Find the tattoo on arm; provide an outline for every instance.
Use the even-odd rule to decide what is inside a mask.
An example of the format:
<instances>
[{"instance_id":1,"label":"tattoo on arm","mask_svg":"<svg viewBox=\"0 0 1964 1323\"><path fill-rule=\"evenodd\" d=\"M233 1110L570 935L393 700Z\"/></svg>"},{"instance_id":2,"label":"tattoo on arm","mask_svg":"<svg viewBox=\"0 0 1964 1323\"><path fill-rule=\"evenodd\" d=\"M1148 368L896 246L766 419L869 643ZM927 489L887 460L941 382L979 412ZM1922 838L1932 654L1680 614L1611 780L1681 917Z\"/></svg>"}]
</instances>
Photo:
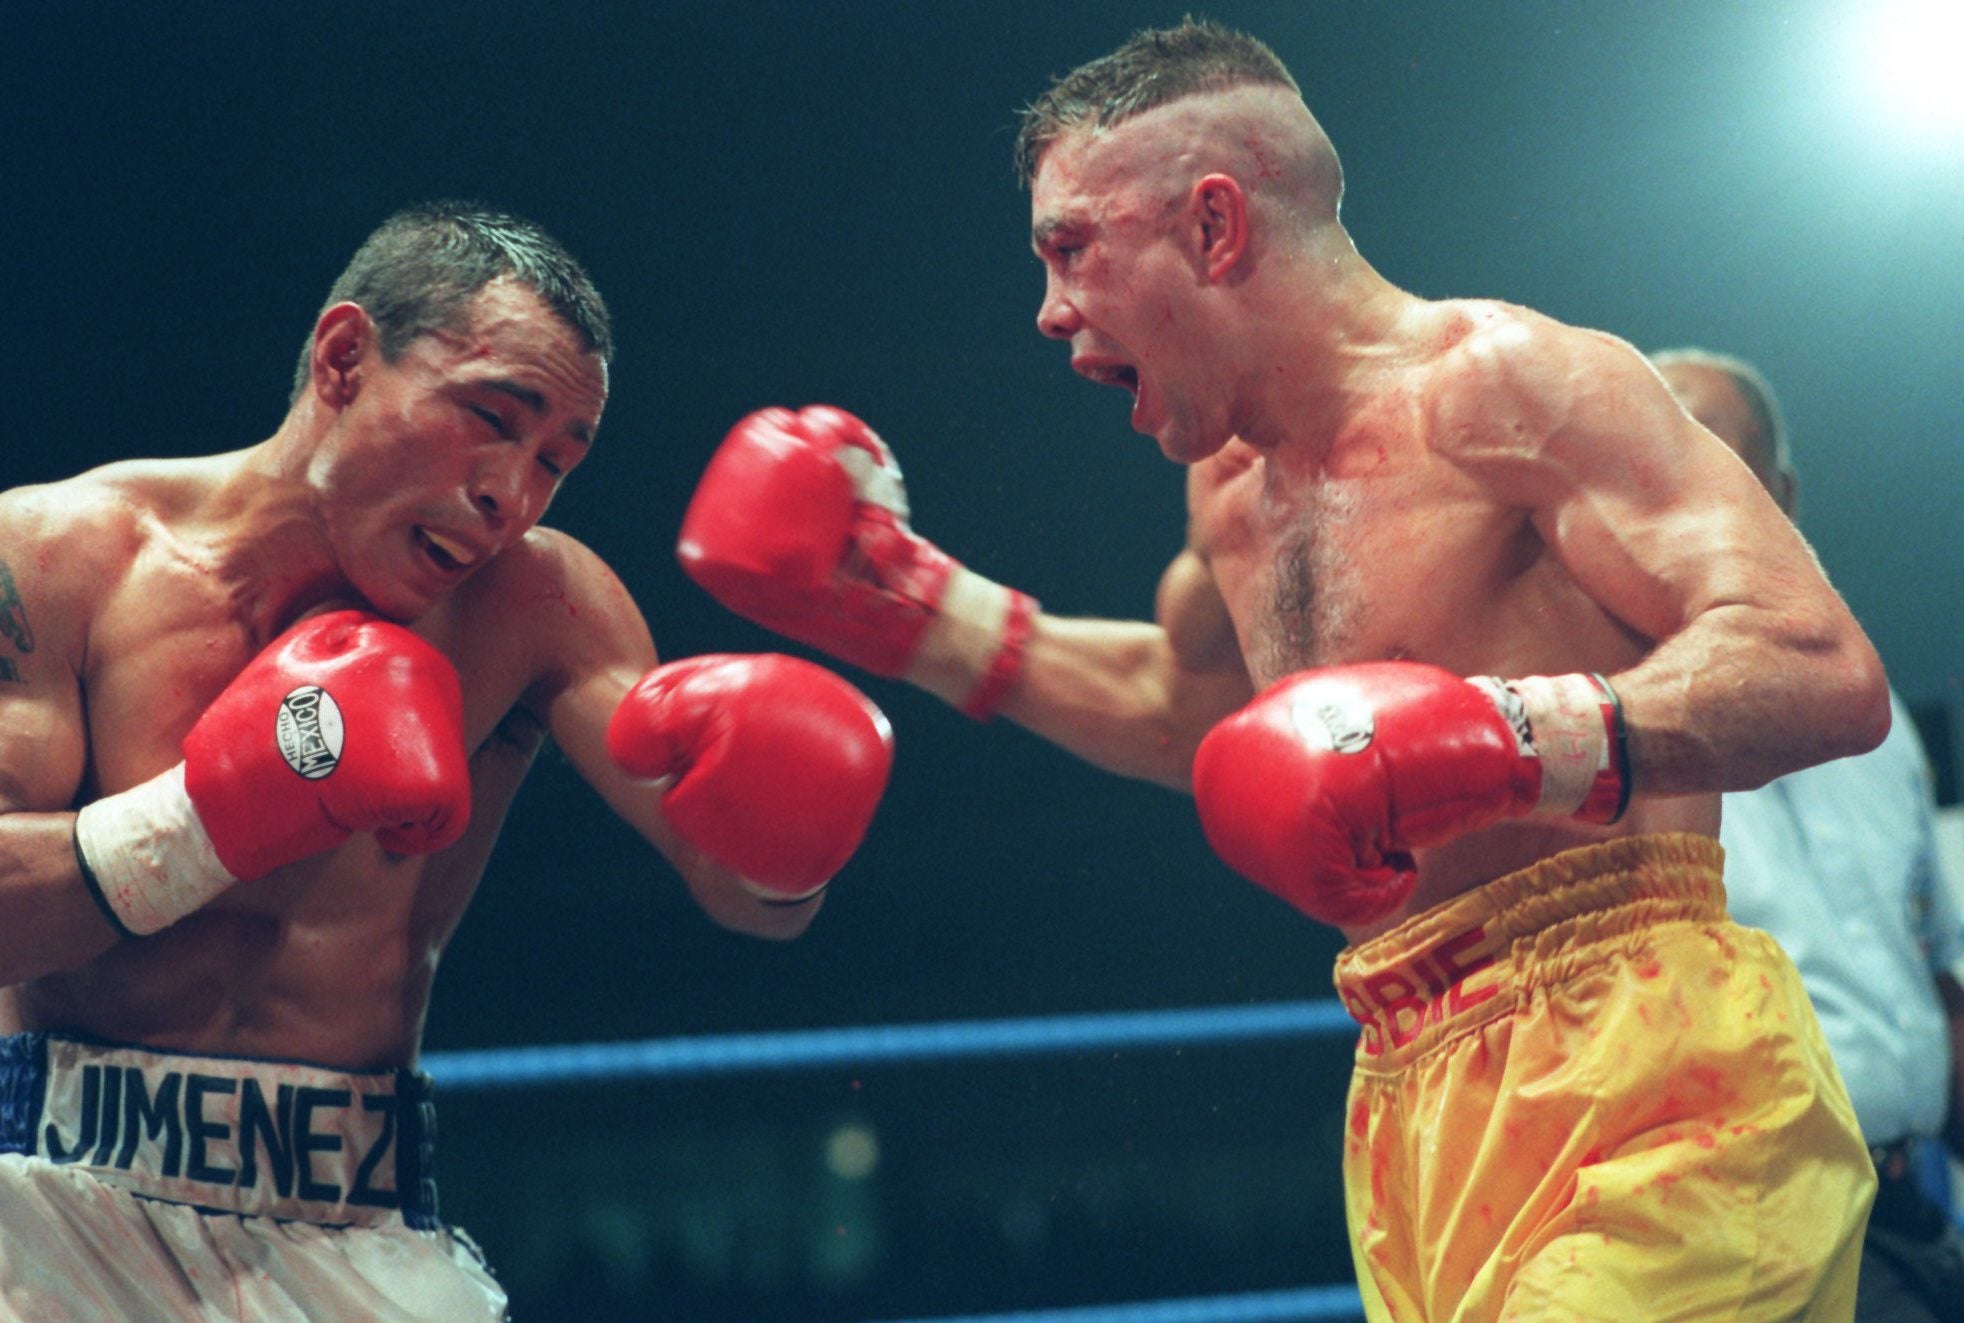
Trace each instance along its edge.
<instances>
[{"instance_id":1,"label":"tattoo on arm","mask_svg":"<svg viewBox=\"0 0 1964 1323\"><path fill-rule=\"evenodd\" d=\"M9 567L5 561L0 560L0 634L22 654L34 651L34 637L26 616L25 609ZM0 659L0 680L14 681L19 679L18 670L10 659Z\"/></svg>"}]
</instances>

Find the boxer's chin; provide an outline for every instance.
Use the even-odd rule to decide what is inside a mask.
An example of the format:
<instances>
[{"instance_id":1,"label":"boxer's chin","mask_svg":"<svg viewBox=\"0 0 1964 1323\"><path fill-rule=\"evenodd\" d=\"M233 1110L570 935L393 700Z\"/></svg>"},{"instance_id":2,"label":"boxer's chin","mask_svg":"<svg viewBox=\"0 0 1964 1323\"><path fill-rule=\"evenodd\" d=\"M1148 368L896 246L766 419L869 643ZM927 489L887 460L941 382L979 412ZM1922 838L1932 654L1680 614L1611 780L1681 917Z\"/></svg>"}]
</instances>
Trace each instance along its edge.
<instances>
[{"instance_id":1,"label":"boxer's chin","mask_svg":"<svg viewBox=\"0 0 1964 1323\"><path fill-rule=\"evenodd\" d=\"M357 595L344 600L343 605L366 611L399 624L411 624L432 607L441 595L415 592L398 585L379 584L371 591L365 588Z\"/></svg>"}]
</instances>

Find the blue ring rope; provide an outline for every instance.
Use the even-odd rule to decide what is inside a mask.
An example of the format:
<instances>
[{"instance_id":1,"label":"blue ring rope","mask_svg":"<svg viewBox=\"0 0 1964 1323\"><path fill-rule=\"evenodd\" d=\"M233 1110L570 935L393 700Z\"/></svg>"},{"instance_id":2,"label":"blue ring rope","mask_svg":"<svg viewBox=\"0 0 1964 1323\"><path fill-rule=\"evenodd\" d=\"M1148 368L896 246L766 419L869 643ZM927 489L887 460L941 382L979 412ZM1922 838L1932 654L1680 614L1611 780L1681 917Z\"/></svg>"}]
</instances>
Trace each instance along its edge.
<instances>
[{"instance_id":1,"label":"blue ring rope","mask_svg":"<svg viewBox=\"0 0 1964 1323\"><path fill-rule=\"evenodd\" d=\"M1236 1007L1212 1007L989 1020L896 1024L439 1052L424 1056L422 1068L448 1089L494 1089L625 1079L693 1076L909 1061L947 1060L1105 1049L1201 1045L1355 1033L1356 1024L1338 1001L1325 999ZM1354 1285L1332 1286L1053 1310L895 1321L901 1323L1332 1323L1363 1318L1360 1296Z\"/></svg>"},{"instance_id":2,"label":"blue ring rope","mask_svg":"<svg viewBox=\"0 0 1964 1323\"><path fill-rule=\"evenodd\" d=\"M1317 1320L1355 1320L1363 1317L1360 1293L1354 1286L1325 1286L1214 1297L1175 1299L1127 1304L895 1321L899 1323L1300 1323Z\"/></svg>"},{"instance_id":3,"label":"blue ring rope","mask_svg":"<svg viewBox=\"0 0 1964 1323\"><path fill-rule=\"evenodd\" d=\"M423 1058L422 1068L447 1089L494 1089L621 1079L711 1075L766 1070L807 1069L897 1061L945 1060L1114 1048L1180 1046L1355 1033L1356 1024L1336 999L1281 1003L1007 1019L838 1027L804 1030L433 1052Z\"/></svg>"}]
</instances>

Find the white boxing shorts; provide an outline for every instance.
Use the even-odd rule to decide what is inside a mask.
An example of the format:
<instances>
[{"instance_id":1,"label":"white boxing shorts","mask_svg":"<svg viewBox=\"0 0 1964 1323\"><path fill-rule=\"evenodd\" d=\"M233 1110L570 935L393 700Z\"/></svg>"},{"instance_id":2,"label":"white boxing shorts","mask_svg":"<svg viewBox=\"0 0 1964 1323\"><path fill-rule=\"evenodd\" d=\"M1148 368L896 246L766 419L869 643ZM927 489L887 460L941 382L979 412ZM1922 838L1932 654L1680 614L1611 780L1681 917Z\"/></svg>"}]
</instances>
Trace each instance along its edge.
<instances>
[{"instance_id":1,"label":"white boxing shorts","mask_svg":"<svg viewBox=\"0 0 1964 1323\"><path fill-rule=\"evenodd\" d=\"M0 1037L0 1319L89 1323L288 1323L471 1323L504 1319L507 1299L469 1238L438 1221L432 1168L433 1112L429 1079L409 1071L358 1074L305 1064L196 1056L39 1033Z\"/></svg>"}]
</instances>

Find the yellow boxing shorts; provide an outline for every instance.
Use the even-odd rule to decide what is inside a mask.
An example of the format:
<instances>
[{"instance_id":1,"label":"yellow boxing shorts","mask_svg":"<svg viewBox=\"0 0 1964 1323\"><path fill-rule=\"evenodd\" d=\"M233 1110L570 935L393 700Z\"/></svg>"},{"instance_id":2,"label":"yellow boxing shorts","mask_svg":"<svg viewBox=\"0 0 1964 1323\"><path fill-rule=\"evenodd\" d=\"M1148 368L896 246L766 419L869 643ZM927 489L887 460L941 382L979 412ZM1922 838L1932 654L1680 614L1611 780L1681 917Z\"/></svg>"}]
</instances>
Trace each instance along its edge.
<instances>
[{"instance_id":1,"label":"yellow boxing shorts","mask_svg":"<svg viewBox=\"0 0 1964 1323\"><path fill-rule=\"evenodd\" d=\"M1571 850L1452 899L1339 956L1337 991L1362 1027L1348 1102L1344 1168L1349 1232L1367 1315L1374 1323L1475 1323L1490 1320L1839 1320L1851 1320L1863 1232L1875 1187L1873 1164L1795 968L1771 938L1726 917L1718 841L1698 835L1649 835Z\"/></svg>"}]
</instances>

